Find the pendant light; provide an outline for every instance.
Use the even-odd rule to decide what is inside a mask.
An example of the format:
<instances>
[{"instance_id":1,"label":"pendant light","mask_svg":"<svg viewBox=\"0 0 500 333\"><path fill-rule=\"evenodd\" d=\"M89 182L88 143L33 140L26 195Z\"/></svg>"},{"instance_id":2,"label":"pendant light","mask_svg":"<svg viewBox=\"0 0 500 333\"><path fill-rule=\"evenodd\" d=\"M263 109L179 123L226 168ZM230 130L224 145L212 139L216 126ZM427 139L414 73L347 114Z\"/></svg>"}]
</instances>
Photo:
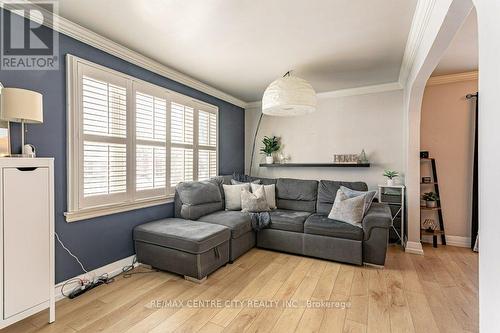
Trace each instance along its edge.
<instances>
[{"instance_id":1,"label":"pendant light","mask_svg":"<svg viewBox=\"0 0 500 333\"><path fill-rule=\"evenodd\" d=\"M262 100L262 112L267 115L274 116L295 116L302 115L314 112L316 109L316 94L310 83L301 78L291 75L289 71L282 77L272 82L265 90Z\"/></svg>"}]
</instances>

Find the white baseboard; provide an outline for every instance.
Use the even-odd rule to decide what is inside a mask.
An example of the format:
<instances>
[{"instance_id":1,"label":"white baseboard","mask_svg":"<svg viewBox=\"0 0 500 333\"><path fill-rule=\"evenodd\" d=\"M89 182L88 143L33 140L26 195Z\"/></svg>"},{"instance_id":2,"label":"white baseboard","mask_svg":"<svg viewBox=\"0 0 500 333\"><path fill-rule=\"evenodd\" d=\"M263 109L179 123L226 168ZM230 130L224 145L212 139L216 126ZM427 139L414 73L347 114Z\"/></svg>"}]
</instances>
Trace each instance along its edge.
<instances>
[{"instance_id":1,"label":"white baseboard","mask_svg":"<svg viewBox=\"0 0 500 333\"><path fill-rule=\"evenodd\" d=\"M449 235L445 235L447 245L461 247L469 248L470 246L470 241L471 241L470 237L457 236ZM432 236L430 235L423 235L422 240L422 242L427 243L432 243ZM442 244L441 239L442 238L438 236L438 244Z\"/></svg>"},{"instance_id":2,"label":"white baseboard","mask_svg":"<svg viewBox=\"0 0 500 333\"><path fill-rule=\"evenodd\" d=\"M422 246L420 242L416 242L408 241L406 243L405 252L413 254L423 255L424 253Z\"/></svg>"},{"instance_id":3,"label":"white baseboard","mask_svg":"<svg viewBox=\"0 0 500 333\"><path fill-rule=\"evenodd\" d=\"M84 274L75 277L59 283L55 287L55 300L58 301L65 298L62 294L62 287L67 281L78 278L86 279L91 280L99 276L107 273L111 277L115 276L122 272L123 267L131 265L133 263L135 255L133 255L120 260L119 260L96 269ZM72 288L68 285L66 290L66 294ZM138 266L137 262L134 266Z\"/></svg>"}]
</instances>

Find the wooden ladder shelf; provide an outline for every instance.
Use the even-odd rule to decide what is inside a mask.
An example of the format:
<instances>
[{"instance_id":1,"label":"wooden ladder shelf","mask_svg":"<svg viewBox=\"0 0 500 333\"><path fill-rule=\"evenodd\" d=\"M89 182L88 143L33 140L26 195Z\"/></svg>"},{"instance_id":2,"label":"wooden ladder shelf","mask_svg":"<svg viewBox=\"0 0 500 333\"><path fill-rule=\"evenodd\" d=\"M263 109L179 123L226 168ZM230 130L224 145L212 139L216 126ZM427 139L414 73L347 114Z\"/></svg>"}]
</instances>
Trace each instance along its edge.
<instances>
[{"instance_id":1,"label":"wooden ladder shelf","mask_svg":"<svg viewBox=\"0 0 500 333\"><path fill-rule=\"evenodd\" d=\"M441 205L441 199L439 200L437 206L433 208L421 207L421 210L426 211L433 211L437 212L440 230L436 230L430 231L426 229L421 229L421 234L433 235L433 247L437 247L437 238L440 234L441 240L442 245L446 245L445 231L442 212ZM440 198L438 178L435 158L421 158L421 162L430 162L431 164L432 178L432 182L428 183L421 183L421 185L434 185L434 191L437 195Z\"/></svg>"}]
</instances>

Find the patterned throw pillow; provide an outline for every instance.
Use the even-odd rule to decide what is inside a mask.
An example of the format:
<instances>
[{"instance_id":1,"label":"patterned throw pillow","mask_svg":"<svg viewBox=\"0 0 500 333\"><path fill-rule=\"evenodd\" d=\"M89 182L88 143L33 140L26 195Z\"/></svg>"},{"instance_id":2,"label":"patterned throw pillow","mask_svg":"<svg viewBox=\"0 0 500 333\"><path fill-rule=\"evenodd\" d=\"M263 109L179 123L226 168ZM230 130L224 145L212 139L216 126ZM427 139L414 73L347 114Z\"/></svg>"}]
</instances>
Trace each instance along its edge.
<instances>
[{"instance_id":1,"label":"patterned throw pillow","mask_svg":"<svg viewBox=\"0 0 500 333\"><path fill-rule=\"evenodd\" d=\"M225 210L241 210L241 192L243 188L249 191L250 187L249 182L244 184L234 185L227 185L223 184L224 195L225 199Z\"/></svg>"},{"instance_id":2,"label":"patterned throw pillow","mask_svg":"<svg viewBox=\"0 0 500 333\"><path fill-rule=\"evenodd\" d=\"M261 186L252 193L247 189L241 189L241 202L242 212L262 212L269 211L269 206L266 200L265 192L263 186Z\"/></svg>"},{"instance_id":3,"label":"patterned throw pillow","mask_svg":"<svg viewBox=\"0 0 500 333\"><path fill-rule=\"evenodd\" d=\"M364 211L365 199L366 194L350 198L339 189L337 192L335 200L331 211L327 218L348 223L354 225L358 227L362 227L361 223L364 215Z\"/></svg>"},{"instance_id":4,"label":"patterned throw pillow","mask_svg":"<svg viewBox=\"0 0 500 333\"><path fill-rule=\"evenodd\" d=\"M263 188L265 193L267 204L268 202L269 209L273 210L277 208L276 203L275 184L267 185L261 185L252 183L251 185L251 189L254 194L258 188Z\"/></svg>"}]
</instances>

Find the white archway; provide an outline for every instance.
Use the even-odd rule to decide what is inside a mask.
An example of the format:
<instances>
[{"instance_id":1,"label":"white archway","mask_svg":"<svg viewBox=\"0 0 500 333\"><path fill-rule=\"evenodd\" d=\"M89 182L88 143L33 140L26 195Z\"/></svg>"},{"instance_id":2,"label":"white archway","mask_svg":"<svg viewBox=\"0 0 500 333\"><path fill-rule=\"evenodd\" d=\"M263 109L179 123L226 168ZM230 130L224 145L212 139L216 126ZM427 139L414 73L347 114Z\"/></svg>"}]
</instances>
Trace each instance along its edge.
<instances>
[{"instance_id":1,"label":"white archway","mask_svg":"<svg viewBox=\"0 0 500 333\"><path fill-rule=\"evenodd\" d=\"M420 160L419 156L420 148L420 128L422 99L426 83L458 31L473 7L472 0L450 0L433 3L432 13L426 28L425 34L414 60L405 85L404 107L405 111L406 149L406 164L405 181L407 186L408 210L408 222L406 252L420 254L424 253L420 242Z\"/></svg>"}]
</instances>

